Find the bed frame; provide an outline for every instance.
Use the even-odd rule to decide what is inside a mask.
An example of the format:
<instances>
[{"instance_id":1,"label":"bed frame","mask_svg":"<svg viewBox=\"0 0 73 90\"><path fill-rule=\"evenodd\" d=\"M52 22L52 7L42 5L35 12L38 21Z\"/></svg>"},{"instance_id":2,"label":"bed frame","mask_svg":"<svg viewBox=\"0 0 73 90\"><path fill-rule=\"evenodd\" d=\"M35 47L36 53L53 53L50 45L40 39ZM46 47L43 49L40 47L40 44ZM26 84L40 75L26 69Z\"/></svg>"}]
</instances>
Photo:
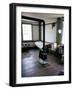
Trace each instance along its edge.
<instances>
[{"instance_id":1,"label":"bed frame","mask_svg":"<svg viewBox=\"0 0 73 90\"><path fill-rule=\"evenodd\" d=\"M45 49L45 21L41 19L30 17L26 16L22 16L22 19L26 19L35 21L39 22L39 29L41 30L40 26L42 22L43 26L43 52Z\"/></svg>"},{"instance_id":2,"label":"bed frame","mask_svg":"<svg viewBox=\"0 0 73 90\"><path fill-rule=\"evenodd\" d=\"M36 43L35 43L37 47L41 48L40 49L39 56L40 60L38 61L42 64L47 64L48 63L47 60L47 53L45 51L45 21L42 19L35 18L26 16L22 16L22 19L26 19L36 21L38 21L39 25L39 30L41 30L40 26L42 22L43 28L43 40L42 47L39 47L38 42ZM41 43L39 43L39 44L40 44Z\"/></svg>"}]
</instances>

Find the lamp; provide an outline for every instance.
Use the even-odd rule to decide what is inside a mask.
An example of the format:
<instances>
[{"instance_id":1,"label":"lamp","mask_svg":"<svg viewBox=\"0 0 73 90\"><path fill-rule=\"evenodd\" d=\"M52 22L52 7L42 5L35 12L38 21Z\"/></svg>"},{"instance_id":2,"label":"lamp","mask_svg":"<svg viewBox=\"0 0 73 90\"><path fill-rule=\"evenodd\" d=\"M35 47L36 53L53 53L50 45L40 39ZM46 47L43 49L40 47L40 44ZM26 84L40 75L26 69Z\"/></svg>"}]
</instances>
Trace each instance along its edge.
<instances>
[{"instance_id":1,"label":"lamp","mask_svg":"<svg viewBox=\"0 0 73 90\"><path fill-rule=\"evenodd\" d=\"M54 43L54 48L58 47L57 46L57 43Z\"/></svg>"},{"instance_id":2,"label":"lamp","mask_svg":"<svg viewBox=\"0 0 73 90\"><path fill-rule=\"evenodd\" d=\"M58 33L61 34L62 32L61 28L60 30L59 28Z\"/></svg>"}]
</instances>

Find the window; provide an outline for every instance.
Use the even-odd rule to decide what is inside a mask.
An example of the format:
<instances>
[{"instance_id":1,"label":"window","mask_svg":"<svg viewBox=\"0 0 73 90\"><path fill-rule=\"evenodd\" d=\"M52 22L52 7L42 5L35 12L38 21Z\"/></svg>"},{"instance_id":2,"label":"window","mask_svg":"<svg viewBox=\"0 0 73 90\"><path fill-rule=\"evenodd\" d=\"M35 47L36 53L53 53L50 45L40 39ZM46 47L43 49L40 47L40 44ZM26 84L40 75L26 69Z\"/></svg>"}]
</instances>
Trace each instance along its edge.
<instances>
[{"instance_id":1,"label":"window","mask_svg":"<svg viewBox=\"0 0 73 90\"><path fill-rule=\"evenodd\" d=\"M22 25L23 31L23 40L26 40L24 41L28 40L32 40L32 31L31 24L24 24Z\"/></svg>"}]
</instances>

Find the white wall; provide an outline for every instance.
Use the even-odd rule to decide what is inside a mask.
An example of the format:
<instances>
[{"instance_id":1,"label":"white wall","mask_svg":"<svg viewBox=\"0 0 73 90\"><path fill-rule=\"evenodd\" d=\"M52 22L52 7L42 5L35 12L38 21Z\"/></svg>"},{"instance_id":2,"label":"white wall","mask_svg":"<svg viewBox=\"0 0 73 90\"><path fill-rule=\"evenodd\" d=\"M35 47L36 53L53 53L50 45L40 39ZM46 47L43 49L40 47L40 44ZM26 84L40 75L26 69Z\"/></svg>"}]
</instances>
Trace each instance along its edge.
<instances>
[{"instance_id":1,"label":"white wall","mask_svg":"<svg viewBox=\"0 0 73 90\"><path fill-rule=\"evenodd\" d=\"M33 34L33 40L39 40L39 26L32 25L34 26L32 26Z\"/></svg>"},{"instance_id":2,"label":"white wall","mask_svg":"<svg viewBox=\"0 0 73 90\"><path fill-rule=\"evenodd\" d=\"M50 25L46 25L45 28L45 41L48 42L56 42L56 32L57 28L56 30L56 24L55 27L52 28L52 24L48 24ZM40 34L42 34L41 37L43 41L43 32Z\"/></svg>"},{"instance_id":3,"label":"white wall","mask_svg":"<svg viewBox=\"0 0 73 90\"><path fill-rule=\"evenodd\" d=\"M52 28L52 25L46 25L45 30L45 41L50 42L56 42L56 26Z\"/></svg>"}]
</instances>

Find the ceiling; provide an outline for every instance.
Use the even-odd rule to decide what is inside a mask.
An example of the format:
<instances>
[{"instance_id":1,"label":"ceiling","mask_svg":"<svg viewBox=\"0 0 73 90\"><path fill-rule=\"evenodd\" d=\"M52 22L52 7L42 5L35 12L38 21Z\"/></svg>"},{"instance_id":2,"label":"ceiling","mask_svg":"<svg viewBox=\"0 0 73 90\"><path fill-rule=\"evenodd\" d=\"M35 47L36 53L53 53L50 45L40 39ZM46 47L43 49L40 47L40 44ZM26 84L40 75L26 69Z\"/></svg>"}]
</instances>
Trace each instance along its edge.
<instances>
[{"instance_id":1,"label":"ceiling","mask_svg":"<svg viewBox=\"0 0 73 90\"><path fill-rule=\"evenodd\" d=\"M64 17L64 15L62 14L58 14L46 13L32 13L22 12L21 15L24 16L33 17L34 18L43 19L46 23L50 23L55 22L58 20L56 19L60 17ZM31 20L27 20L25 19L26 20L22 19L22 23L23 22L27 23L25 22L29 23L38 23L36 22Z\"/></svg>"}]
</instances>

